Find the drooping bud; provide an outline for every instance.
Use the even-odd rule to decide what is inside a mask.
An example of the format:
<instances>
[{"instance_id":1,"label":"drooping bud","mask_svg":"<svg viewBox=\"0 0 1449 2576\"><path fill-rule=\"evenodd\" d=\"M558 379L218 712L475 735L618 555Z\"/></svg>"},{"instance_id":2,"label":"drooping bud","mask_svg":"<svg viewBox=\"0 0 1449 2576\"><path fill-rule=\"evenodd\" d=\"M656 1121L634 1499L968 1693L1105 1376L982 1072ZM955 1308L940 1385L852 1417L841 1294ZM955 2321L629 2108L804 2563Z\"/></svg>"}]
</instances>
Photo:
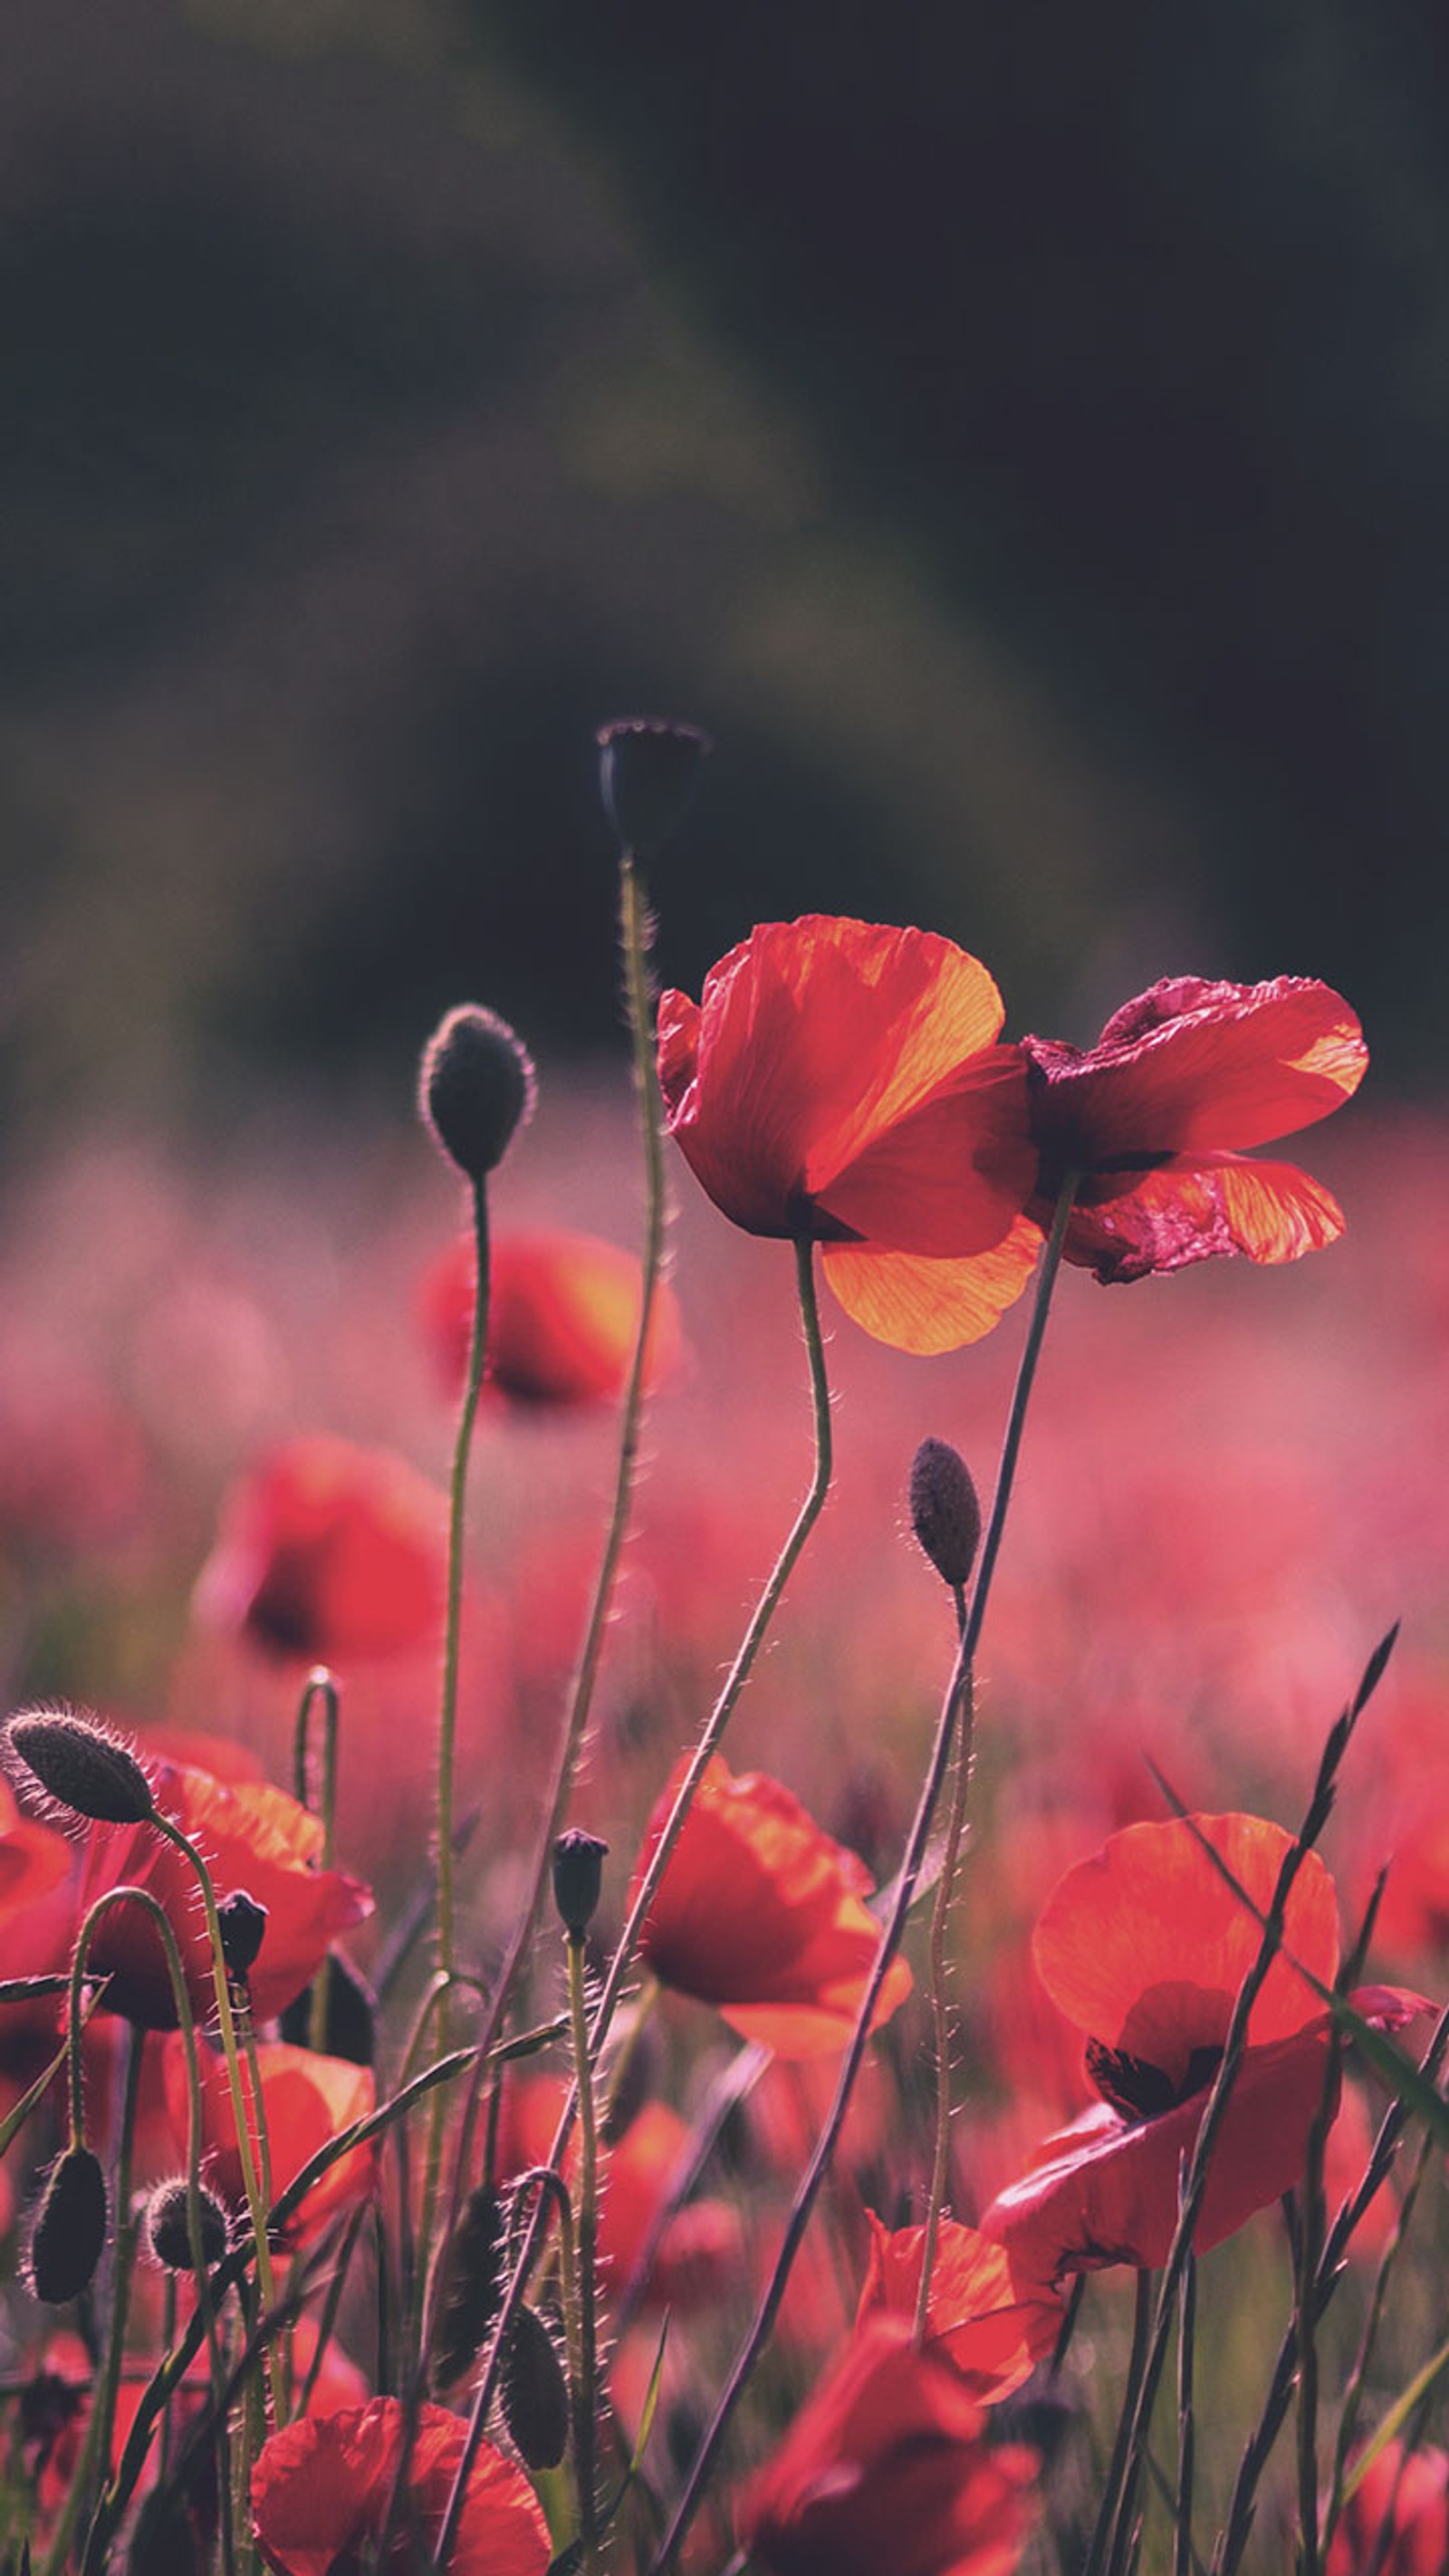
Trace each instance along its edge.
<instances>
[{"instance_id":1,"label":"drooping bud","mask_svg":"<svg viewBox=\"0 0 1449 2576\"><path fill-rule=\"evenodd\" d=\"M481 2185L473 2190L449 2242L444 2260L443 2291L434 2368L435 2385L444 2390L464 2375L477 2357L500 2302L499 2260L503 2238L503 2209L497 2193Z\"/></svg>"},{"instance_id":2,"label":"drooping bud","mask_svg":"<svg viewBox=\"0 0 1449 2576\"><path fill-rule=\"evenodd\" d=\"M500 2380L502 2408L510 2436L528 2468L537 2471L558 2466L567 2448L569 2423L569 2393L562 2361L548 2328L533 2309L520 2304L510 2321Z\"/></svg>"},{"instance_id":3,"label":"drooping bud","mask_svg":"<svg viewBox=\"0 0 1449 2576\"><path fill-rule=\"evenodd\" d=\"M334 1948L327 1953L325 2019L320 2045L323 2054L365 2067L377 2064L377 1996L354 1964ZM282 2014L279 2027L282 2040L304 2048L312 2046L312 1989L304 1988Z\"/></svg>"},{"instance_id":4,"label":"drooping bud","mask_svg":"<svg viewBox=\"0 0 1449 2576\"><path fill-rule=\"evenodd\" d=\"M935 1437L922 1440L912 1462L909 1484L909 1508L915 1538L944 1583L960 1588L969 1581L981 1535L981 1511L973 1479L963 1459L952 1445Z\"/></svg>"},{"instance_id":5,"label":"drooping bud","mask_svg":"<svg viewBox=\"0 0 1449 2576\"><path fill-rule=\"evenodd\" d=\"M577 1829L570 1829L556 1840L553 1859L553 1888L556 1908L571 1939L582 1941L598 1905L602 1880L602 1862L610 1846L599 1838Z\"/></svg>"},{"instance_id":6,"label":"drooping bud","mask_svg":"<svg viewBox=\"0 0 1449 2576\"><path fill-rule=\"evenodd\" d=\"M194 2269L188 2214L189 2188L183 2179L174 2179L160 2185L149 2200L145 2221L147 2242L154 2259L166 2268L190 2274ZM198 2188L199 2237L202 2256L207 2269L221 2261L227 2250L229 2234L226 2211L205 2184Z\"/></svg>"},{"instance_id":7,"label":"drooping bud","mask_svg":"<svg viewBox=\"0 0 1449 2576\"><path fill-rule=\"evenodd\" d=\"M422 1058L419 1100L421 1113L441 1146L471 1181L479 1183L498 1165L514 1135L532 1113L536 1088L533 1062L513 1030L501 1017L481 1006L468 1004L450 1011L429 1040Z\"/></svg>"},{"instance_id":8,"label":"drooping bud","mask_svg":"<svg viewBox=\"0 0 1449 2576\"><path fill-rule=\"evenodd\" d=\"M35 2297L50 2305L62 2305L79 2296L90 2283L105 2247L107 2227L107 2194L101 2162L87 2146L76 2144L66 2150L46 2175L34 2214L28 2246L28 2274Z\"/></svg>"},{"instance_id":9,"label":"drooping bud","mask_svg":"<svg viewBox=\"0 0 1449 2576\"><path fill-rule=\"evenodd\" d=\"M242 1982L248 1977L261 1949L268 1920L268 1909L253 1899L247 1891L237 1888L217 1906L223 1957L230 1976Z\"/></svg>"},{"instance_id":10,"label":"drooping bud","mask_svg":"<svg viewBox=\"0 0 1449 2576\"><path fill-rule=\"evenodd\" d=\"M596 737L600 753L600 788L605 810L621 851L647 857L673 833L689 808L703 761L714 749L710 738L696 727L662 720L624 719L601 726Z\"/></svg>"},{"instance_id":11,"label":"drooping bud","mask_svg":"<svg viewBox=\"0 0 1449 2576\"><path fill-rule=\"evenodd\" d=\"M12 1766L22 1764L57 1803L92 1821L131 1825L151 1821L157 1813L152 1788L140 1763L127 1745L95 1722L71 1712L52 1710L24 1711L12 1717L5 1737Z\"/></svg>"}]
</instances>

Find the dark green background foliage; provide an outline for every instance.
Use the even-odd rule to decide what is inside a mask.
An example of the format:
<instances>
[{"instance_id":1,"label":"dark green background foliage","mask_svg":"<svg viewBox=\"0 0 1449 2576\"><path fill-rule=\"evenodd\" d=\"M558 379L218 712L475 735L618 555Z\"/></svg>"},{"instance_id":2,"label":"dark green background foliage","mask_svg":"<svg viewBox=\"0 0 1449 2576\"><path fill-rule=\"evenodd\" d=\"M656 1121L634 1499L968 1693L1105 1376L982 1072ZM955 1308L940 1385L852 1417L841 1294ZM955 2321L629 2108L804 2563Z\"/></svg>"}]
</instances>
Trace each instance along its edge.
<instances>
[{"instance_id":1,"label":"dark green background foliage","mask_svg":"<svg viewBox=\"0 0 1449 2576\"><path fill-rule=\"evenodd\" d=\"M813 906L931 922L985 953L1006 987L1012 1023L1084 1037L1131 985L1164 971L1324 973L1360 1002L1388 1077L1419 1087L1442 1077L1449 358L1449 43L1441 16L1404 0L861 8L745 0L722 12L550 0L14 0L3 41L0 723L4 1073L14 1110L118 1096L195 1108L263 1061L391 1091L438 1011L467 992L506 1011L545 1049L614 1044L610 858L593 791L590 732L604 716L664 710L705 723L721 746L679 853L656 872L666 975L689 982L756 918Z\"/></svg>"}]
</instances>

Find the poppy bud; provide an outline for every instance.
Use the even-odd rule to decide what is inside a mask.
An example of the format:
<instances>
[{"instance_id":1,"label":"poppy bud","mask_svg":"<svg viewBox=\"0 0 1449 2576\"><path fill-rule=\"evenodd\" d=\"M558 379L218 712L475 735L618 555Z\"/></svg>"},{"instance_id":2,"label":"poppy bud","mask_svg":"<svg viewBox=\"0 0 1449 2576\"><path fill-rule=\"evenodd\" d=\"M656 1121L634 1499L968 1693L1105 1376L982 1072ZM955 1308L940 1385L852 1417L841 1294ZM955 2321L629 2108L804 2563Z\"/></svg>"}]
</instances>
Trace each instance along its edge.
<instances>
[{"instance_id":1,"label":"poppy bud","mask_svg":"<svg viewBox=\"0 0 1449 2576\"><path fill-rule=\"evenodd\" d=\"M100 2160L85 2145L73 2145L55 2162L44 2182L31 2227L28 2262L29 2277L34 2296L50 2305L62 2305L79 2296L90 2283L106 2243L107 2193Z\"/></svg>"},{"instance_id":2,"label":"poppy bud","mask_svg":"<svg viewBox=\"0 0 1449 2576\"><path fill-rule=\"evenodd\" d=\"M600 788L605 811L621 849L645 857L662 844L681 823L692 799L702 761L714 749L709 737L696 727L662 720L632 719L613 721L600 728L596 737L600 753Z\"/></svg>"},{"instance_id":3,"label":"poppy bud","mask_svg":"<svg viewBox=\"0 0 1449 2576\"><path fill-rule=\"evenodd\" d=\"M169 2269L190 2274L194 2269L188 2214L188 2186L184 2180L174 2179L159 2186L149 2200L145 2222L147 2241L155 2261ZM199 2237L203 2259L208 2269L220 2261L227 2251L228 2224L225 2210L212 2192L203 2185L198 2190Z\"/></svg>"},{"instance_id":4,"label":"poppy bud","mask_svg":"<svg viewBox=\"0 0 1449 2576\"><path fill-rule=\"evenodd\" d=\"M938 1438L923 1439L912 1461L909 1484L909 1509L916 1540L944 1583L963 1588L970 1577L981 1535L981 1509L970 1470L954 1447Z\"/></svg>"},{"instance_id":5,"label":"poppy bud","mask_svg":"<svg viewBox=\"0 0 1449 2576\"><path fill-rule=\"evenodd\" d=\"M510 2323L501 2376L501 2402L509 2434L526 2465L535 2471L556 2467L563 2458L568 2442L569 2412L568 2388L562 2363L550 2332L534 2309L519 2305Z\"/></svg>"},{"instance_id":6,"label":"poppy bud","mask_svg":"<svg viewBox=\"0 0 1449 2576\"><path fill-rule=\"evenodd\" d=\"M441 1146L471 1181L480 1183L500 1162L515 1132L531 1115L535 1092L534 1068L526 1049L508 1024L490 1010L469 1003L448 1013L425 1047L421 1068L420 1111Z\"/></svg>"},{"instance_id":7,"label":"poppy bud","mask_svg":"<svg viewBox=\"0 0 1449 2576\"><path fill-rule=\"evenodd\" d=\"M327 1953L325 2026L321 2036L321 2053L359 2066L375 2066L377 1997L355 1965L334 1948ZM280 2016L279 2031L284 2042L304 2048L311 2046L312 1990L305 1987Z\"/></svg>"},{"instance_id":8,"label":"poppy bud","mask_svg":"<svg viewBox=\"0 0 1449 2576\"><path fill-rule=\"evenodd\" d=\"M603 1859L609 1848L606 1842L579 1829L570 1829L556 1841L553 1859L553 1891L558 1913L572 1941L583 1940L600 1898Z\"/></svg>"},{"instance_id":9,"label":"poppy bud","mask_svg":"<svg viewBox=\"0 0 1449 2576\"><path fill-rule=\"evenodd\" d=\"M260 1952L268 1920L268 1908L256 1902L245 1890L239 1889L229 1894L218 1908L223 1958L230 1975L239 1981L247 1978Z\"/></svg>"},{"instance_id":10,"label":"poppy bud","mask_svg":"<svg viewBox=\"0 0 1449 2576\"><path fill-rule=\"evenodd\" d=\"M447 2247L438 2344L434 2364L434 2383L444 2389L467 2372L477 2355L499 2304L499 2257L503 2232L503 2210L497 2193L481 2185L472 2191Z\"/></svg>"},{"instance_id":11,"label":"poppy bud","mask_svg":"<svg viewBox=\"0 0 1449 2576\"><path fill-rule=\"evenodd\" d=\"M13 1716L8 1729L8 1748L56 1802L91 1820L118 1825L150 1822L156 1812L152 1788L137 1758L125 1744L92 1721L69 1712L36 1709Z\"/></svg>"}]
</instances>

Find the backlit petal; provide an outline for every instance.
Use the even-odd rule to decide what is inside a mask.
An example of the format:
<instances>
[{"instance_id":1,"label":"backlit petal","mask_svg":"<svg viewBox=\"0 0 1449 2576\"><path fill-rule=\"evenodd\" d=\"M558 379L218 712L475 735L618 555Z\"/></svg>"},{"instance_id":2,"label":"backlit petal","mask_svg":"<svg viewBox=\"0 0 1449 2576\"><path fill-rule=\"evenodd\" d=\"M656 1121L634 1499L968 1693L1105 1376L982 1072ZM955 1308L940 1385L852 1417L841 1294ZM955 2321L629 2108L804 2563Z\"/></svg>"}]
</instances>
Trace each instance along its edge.
<instances>
[{"instance_id":1,"label":"backlit petal","mask_svg":"<svg viewBox=\"0 0 1449 2576\"><path fill-rule=\"evenodd\" d=\"M931 1355L955 1349L987 1334L1021 1293L1035 1265L1042 1239L1039 1229L1026 1217L1018 1217L1004 1240L992 1251L967 1259L937 1259L906 1252L880 1251L871 1246L826 1244L821 1259L830 1288L851 1318L875 1338L914 1355Z\"/></svg>"},{"instance_id":2,"label":"backlit petal","mask_svg":"<svg viewBox=\"0 0 1449 2576\"><path fill-rule=\"evenodd\" d=\"M1343 1230L1342 1214L1331 1194L1295 1165L1221 1157L1176 1160L1125 1185L1113 1176L1088 1183L1069 1227L1065 1257L1094 1271L1100 1282L1113 1285L1172 1271L1209 1257L1242 1254L1258 1263L1284 1263L1333 1242Z\"/></svg>"},{"instance_id":3,"label":"backlit petal","mask_svg":"<svg viewBox=\"0 0 1449 2576\"><path fill-rule=\"evenodd\" d=\"M1028 1131L1025 1068L1016 1048L997 1047L954 1071L946 1086L873 1137L860 1153L831 1179L813 1154L806 1166L807 1193L850 1233L873 1245L937 1257L972 1256L999 1245L1033 1188L1037 1157Z\"/></svg>"}]
</instances>

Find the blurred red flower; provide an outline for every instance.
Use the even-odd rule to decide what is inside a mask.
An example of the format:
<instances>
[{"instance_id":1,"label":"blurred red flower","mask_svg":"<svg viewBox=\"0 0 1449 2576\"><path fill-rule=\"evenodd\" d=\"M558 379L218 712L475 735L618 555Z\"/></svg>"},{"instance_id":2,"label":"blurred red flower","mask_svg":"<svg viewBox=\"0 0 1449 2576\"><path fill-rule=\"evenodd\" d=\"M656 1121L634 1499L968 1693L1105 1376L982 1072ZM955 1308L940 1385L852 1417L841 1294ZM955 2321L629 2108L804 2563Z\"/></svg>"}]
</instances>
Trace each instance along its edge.
<instances>
[{"instance_id":1,"label":"blurred red flower","mask_svg":"<svg viewBox=\"0 0 1449 2576\"><path fill-rule=\"evenodd\" d=\"M376 2080L369 2068L280 2042L260 2041L256 2046L266 2117L274 2198L280 2195L315 2154L341 2131L370 2114L376 2105ZM219 2054L203 2042L200 2051L203 2151L212 2185L231 2207L244 2208L246 2195L226 2067ZM313 2187L286 2231L289 2244L305 2244L334 2214L371 2194L377 2175L377 2148L369 2144L349 2150ZM184 2153L189 2133L189 2092L185 2044L177 2032L165 2042L164 2070L167 2110L179 2153ZM259 2145L251 2069L243 2061L242 2088L254 2148Z\"/></svg>"},{"instance_id":2,"label":"blurred red flower","mask_svg":"<svg viewBox=\"0 0 1449 2576\"><path fill-rule=\"evenodd\" d=\"M817 915L761 926L708 973L699 1005L674 990L660 999L658 1068L671 1131L709 1197L737 1224L756 1235L819 1242L827 1281L850 1315L877 1338L912 1352L940 1352L981 1336L1021 1291L1039 1248L1039 1232L1021 1217L1035 1176L1020 1050L995 1043L1004 1011L988 970L946 939L921 932Z\"/></svg>"},{"instance_id":3,"label":"blurred red flower","mask_svg":"<svg viewBox=\"0 0 1449 2576\"><path fill-rule=\"evenodd\" d=\"M338 1438L316 1435L297 1439L260 1460L235 1484L224 1502L219 1540L198 1582L196 1602L202 1618L239 1631L276 1654L341 1665L391 1654L441 1633L446 1581L444 1501L405 1461L386 1452L359 1448Z\"/></svg>"},{"instance_id":4,"label":"blurred red flower","mask_svg":"<svg viewBox=\"0 0 1449 2576\"><path fill-rule=\"evenodd\" d=\"M277 2016L310 1980L334 1937L372 1912L372 1892L354 1877L318 1867L323 1843L322 1823L287 1794L266 1783L222 1783L200 1769L159 1760L146 1764L157 1806L203 1849L220 1902L239 1889L266 1910L267 1922L249 1981L252 2008L258 2023ZM193 2011L204 2027L213 2011L211 1952L194 1873L184 1856L146 1824L88 1828L77 1898L77 1921L106 1889L138 1885L163 1905L179 1945ZM141 1907L117 1904L103 1917L89 1954L94 1971L111 1975L105 2006L148 2028L175 2028L176 2014L161 1942Z\"/></svg>"},{"instance_id":5,"label":"blurred red flower","mask_svg":"<svg viewBox=\"0 0 1449 2576\"><path fill-rule=\"evenodd\" d=\"M1004 2244L1025 2276L1045 2281L1114 2262L1153 2267L1164 2262L1177 2222L1180 2162L1193 2146L1243 1977L1259 1954L1261 1927L1216 1871L1197 1837L1206 1839L1259 1910L1267 1910L1291 1837L1274 1824L1246 1814L1131 1825L1064 1877L1048 1901L1032 1941L1036 1970L1054 2002L1087 2037L1086 2070L1103 2100L1069 2128L1043 2143L1033 2170L998 2196L982 2217L983 2231ZM1300 2179L1310 2125L1321 2099L1329 2045L1329 2018L1299 1967L1331 1986L1340 1955L1336 1895L1328 1871L1310 1851L1287 1900L1283 1953L1273 1961L1251 2013L1245 2054L1218 2134L1194 2241L1199 2252L1214 2246ZM1415 2002L1375 1989L1359 1995L1360 2007L1382 2022L1407 2017Z\"/></svg>"},{"instance_id":6,"label":"blurred red flower","mask_svg":"<svg viewBox=\"0 0 1449 2576\"><path fill-rule=\"evenodd\" d=\"M640 1958L663 1985L714 2005L739 2033L789 2058L846 2046L880 1941L880 1928L865 1902L872 1884L863 1862L829 1837L787 1789L764 1774L732 1775L717 1756L707 1768L643 1928ZM651 1814L634 1879L638 1886L670 1814L686 1766L679 1765ZM875 2027L896 2010L911 1986L910 1970L897 1958L882 1987Z\"/></svg>"},{"instance_id":7,"label":"blurred red flower","mask_svg":"<svg viewBox=\"0 0 1449 2576\"><path fill-rule=\"evenodd\" d=\"M1063 2321L1063 2301L1050 2285L1022 2280L1006 2247L943 2215L940 2222L927 2314L926 2350L951 2364L972 2397L984 2404L1000 2401L1018 2388L1055 2343ZM857 2316L858 2327L876 2315L890 2315L913 2326L924 2255L924 2226L889 2232L874 2212L866 2210L872 2245Z\"/></svg>"},{"instance_id":8,"label":"blurred red flower","mask_svg":"<svg viewBox=\"0 0 1449 2576\"><path fill-rule=\"evenodd\" d=\"M380 2397L362 2407L295 2421L266 2441L252 2473L253 2527L267 2565L278 2576L342 2576L373 2562L367 2545L380 2539L402 2455L406 2412L398 2400ZM457 2537L446 2563L446 2576L543 2576L552 2555L544 2516L525 2477L496 2451L483 2444L470 2471ZM468 2431L463 2418L437 2406L423 2405L417 2412L396 2536L384 2564L402 2576L417 2563L409 2525L434 2552Z\"/></svg>"},{"instance_id":9,"label":"blurred red flower","mask_svg":"<svg viewBox=\"0 0 1449 2576\"><path fill-rule=\"evenodd\" d=\"M1391 2440L1379 2453L1345 2508L1327 2554L1324 2576L1441 2576L1449 2561L1449 2454L1433 2447L1406 2454L1401 2444Z\"/></svg>"},{"instance_id":10,"label":"blurred red flower","mask_svg":"<svg viewBox=\"0 0 1449 2576\"><path fill-rule=\"evenodd\" d=\"M0 1777L0 1923L35 1905L67 1878L73 1862L73 1848L66 1836L44 1824L23 1816L7 1783ZM16 1975L32 1973L26 1966L9 1971Z\"/></svg>"},{"instance_id":11,"label":"blurred red flower","mask_svg":"<svg viewBox=\"0 0 1449 2576\"><path fill-rule=\"evenodd\" d=\"M1285 978L1251 987L1186 977L1164 980L1114 1013L1091 1051L1028 1036L1021 1044L1028 1065L1032 1129L1042 1157L1034 1214L1045 1224L1065 1174L1082 1173L1065 1254L1106 1282L1129 1281L1219 1254L1243 1253L1256 1262L1281 1263L1333 1241L1342 1230L1343 1216L1329 1193L1292 1164L1246 1161L1244 1152L1330 1115L1356 1090L1369 1060L1357 1019L1340 996L1316 980Z\"/></svg>"},{"instance_id":12,"label":"blurred red flower","mask_svg":"<svg viewBox=\"0 0 1449 2576\"><path fill-rule=\"evenodd\" d=\"M794 2424L775 2457L744 2493L737 2520L753 2562L779 2576L882 2576L1007 2576L1019 2565L1036 2514L1029 2488L1038 2466L1037 2454L1020 2445L992 2447L984 2437L989 2419L946 2365L914 2349L908 2325L878 2318L854 2338Z\"/></svg>"},{"instance_id":13,"label":"blurred red flower","mask_svg":"<svg viewBox=\"0 0 1449 2576\"><path fill-rule=\"evenodd\" d=\"M687 2122L665 2102L650 2102L639 2111L607 2156L598 2233L598 2264L615 2300L628 2290L652 2236L658 2211L694 2136ZM666 2222L650 2266L645 2303L683 2315L698 2311L740 2280L744 2257L744 2228L735 2204L714 2196L688 2199Z\"/></svg>"},{"instance_id":14,"label":"blurred red flower","mask_svg":"<svg viewBox=\"0 0 1449 2576\"><path fill-rule=\"evenodd\" d=\"M623 1391L639 1321L641 1266L632 1255L592 1235L554 1230L500 1237L490 1246L487 1381L500 1393L523 1407L569 1407L608 1401ZM426 1271L418 1293L422 1324L445 1391L457 1395L464 1385L474 1316L476 1252L471 1236L448 1248ZM647 1373L649 1385L661 1383L678 1361L681 1339L677 1304L666 1282L660 1282L653 1313Z\"/></svg>"}]
</instances>

